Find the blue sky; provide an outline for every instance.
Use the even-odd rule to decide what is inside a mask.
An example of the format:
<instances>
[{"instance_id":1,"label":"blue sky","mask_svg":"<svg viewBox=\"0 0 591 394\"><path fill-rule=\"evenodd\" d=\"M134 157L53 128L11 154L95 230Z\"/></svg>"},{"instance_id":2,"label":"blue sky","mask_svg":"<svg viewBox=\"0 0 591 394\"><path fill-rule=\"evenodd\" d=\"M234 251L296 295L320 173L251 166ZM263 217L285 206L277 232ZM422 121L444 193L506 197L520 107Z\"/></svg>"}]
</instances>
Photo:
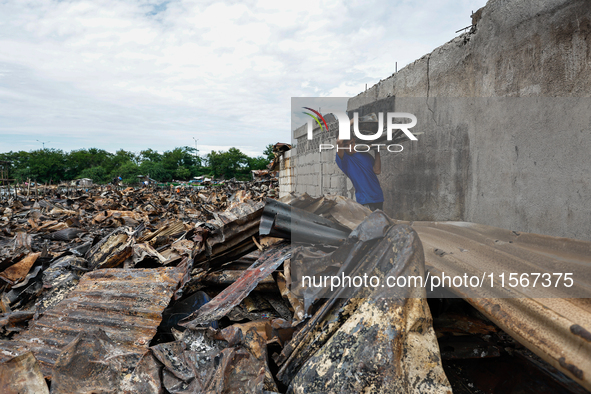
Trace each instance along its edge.
<instances>
[{"instance_id":1,"label":"blue sky","mask_svg":"<svg viewBox=\"0 0 591 394\"><path fill-rule=\"evenodd\" d=\"M67 150L95 147L113 151L121 148L137 152L149 148L162 151L185 145L194 146L194 137L202 154L235 146L251 155L260 155L267 143L290 142L291 97L350 97L393 74L396 61L399 69L458 35L454 32L471 24L470 14L485 4L484 0L295 1L219 1L69 0L5 0L0 2L0 151L41 149L41 141L46 141L45 147Z\"/></svg>"}]
</instances>

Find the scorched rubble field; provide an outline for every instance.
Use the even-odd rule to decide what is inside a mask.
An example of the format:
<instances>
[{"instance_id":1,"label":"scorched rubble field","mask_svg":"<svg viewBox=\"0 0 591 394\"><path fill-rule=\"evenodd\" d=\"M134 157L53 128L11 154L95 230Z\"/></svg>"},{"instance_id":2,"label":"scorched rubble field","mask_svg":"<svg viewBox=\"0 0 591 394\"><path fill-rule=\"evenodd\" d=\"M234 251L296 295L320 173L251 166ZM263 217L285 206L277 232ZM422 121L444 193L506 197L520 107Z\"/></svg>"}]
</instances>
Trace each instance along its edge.
<instances>
[{"instance_id":1,"label":"scorched rubble field","mask_svg":"<svg viewBox=\"0 0 591 394\"><path fill-rule=\"evenodd\" d=\"M514 340L480 312L461 299L427 299L426 288L353 288L329 294L326 288L304 287L302 275L363 274L383 276L426 275L424 246L414 228L339 196L312 197L291 195L275 201L276 180L255 183L231 183L199 189L117 189L96 187L60 195L56 188L42 197L13 196L0 202L0 392L5 393L447 393L481 393L479 388L501 388L507 382L491 377L503 375L509 369L531 382L504 392L586 392L582 388ZM472 367L474 359L487 361L488 375Z\"/></svg>"}]
</instances>

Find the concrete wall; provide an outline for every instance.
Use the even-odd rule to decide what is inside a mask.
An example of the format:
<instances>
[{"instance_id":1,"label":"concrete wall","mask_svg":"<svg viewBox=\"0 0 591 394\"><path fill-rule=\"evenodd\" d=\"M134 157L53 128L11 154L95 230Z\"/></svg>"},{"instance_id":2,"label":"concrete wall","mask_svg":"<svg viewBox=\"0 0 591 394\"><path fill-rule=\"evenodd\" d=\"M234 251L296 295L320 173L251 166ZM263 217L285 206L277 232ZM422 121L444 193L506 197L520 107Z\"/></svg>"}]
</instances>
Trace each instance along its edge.
<instances>
[{"instance_id":1,"label":"concrete wall","mask_svg":"<svg viewBox=\"0 0 591 394\"><path fill-rule=\"evenodd\" d=\"M329 132L316 126L313 131L314 139L308 141L306 124L294 131L292 143L295 147L291 150L294 167L294 185L293 190L297 193L307 193L313 196L328 194L344 195L350 198L354 198L354 189L351 182L340 170L335 162L335 151L327 151L319 152L320 143L336 145L336 139L338 124L334 117L330 114L325 117L329 128Z\"/></svg>"},{"instance_id":2,"label":"concrete wall","mask_svg":"<svg viewBox=\"0 0 591 394\"><path fill-rule=\"evenodd\" d=\"M414 113L420 121L415 130L424 132L417 142L406 142L403 153L382 155L383 166L380 178L386 197L385 210L395 218L410 220L466 220L514 230L591 240L591 44L591 3L587 0L491 0L482 10L480 18L471 32L461 35L350 100L348 110L362 113L396 111ZM313 141L306 141L302 128L293 133L298 145L293 155L296 177L294 191L317 195L325 193L351 194L351 187L334 163L334 151L319 155L316 147L321 143L334 143L334 132L316 133Z\"/></svg>"},{"instance_id":3,"label":"concrete wall","mask_svg":"<svg viewBox=\"0 0 591 394\"><path fill-rule=\"evenodd\" d=\"M279 176L279 197L282 197L290 193L294 190L294 169L293 162L291 159L291 151L286 151L280 156L279 171L278 178Z\"/></svg>"}]
</instances>

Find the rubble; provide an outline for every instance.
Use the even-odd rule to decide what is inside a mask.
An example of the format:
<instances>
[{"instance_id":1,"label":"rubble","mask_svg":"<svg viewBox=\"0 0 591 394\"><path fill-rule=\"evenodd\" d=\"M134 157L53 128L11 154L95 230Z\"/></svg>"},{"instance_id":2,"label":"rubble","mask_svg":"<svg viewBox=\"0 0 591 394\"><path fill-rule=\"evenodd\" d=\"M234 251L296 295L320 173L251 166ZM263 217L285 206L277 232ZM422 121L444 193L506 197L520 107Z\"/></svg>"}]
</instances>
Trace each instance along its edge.
<instances>
[{"instance_id":1,"label":"rubble","mask_svg":"<svg viewBox=\"0 0 591 394\"><path fill-rule=\"evenodd\" d=\"M502 330L484 318L436 312L433 320L424 288L341 287L335 290L305 284L302 277L331 275L420 276L426 275L424 247L415 230L407 224L399 224L380 211L373 212L341 196L288 196L280 201L273 199L276 182L272 177L250 183L232 183L196 188L164 189L98 188L50 194L34 199L12 197L0 204L0 391L8 393L278 393L328 392L333 393L452 393L461 375L445 361L461 362L473 356L474 348L491 360L503 357L509 340L500 341Z\"/></svg>"}]
</instances>

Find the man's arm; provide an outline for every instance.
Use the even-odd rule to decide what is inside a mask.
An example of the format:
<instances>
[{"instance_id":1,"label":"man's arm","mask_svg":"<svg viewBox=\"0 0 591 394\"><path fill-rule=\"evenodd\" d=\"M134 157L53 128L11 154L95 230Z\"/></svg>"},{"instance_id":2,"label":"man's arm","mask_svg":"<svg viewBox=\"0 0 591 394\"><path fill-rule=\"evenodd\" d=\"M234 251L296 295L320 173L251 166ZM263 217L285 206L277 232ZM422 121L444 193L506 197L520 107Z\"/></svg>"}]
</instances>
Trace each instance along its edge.
<instances>
[{"instance_id":1,"label":"man's arm","mask_svg":"<svg viewBox=\"0 0 591 394\"><path fill-rule=\"evenodd\" d=\"M374 173L378 176L381 172L381 161L380 152L376 150L375 155L373 169Z\"/></svg>"}]
</instances>

